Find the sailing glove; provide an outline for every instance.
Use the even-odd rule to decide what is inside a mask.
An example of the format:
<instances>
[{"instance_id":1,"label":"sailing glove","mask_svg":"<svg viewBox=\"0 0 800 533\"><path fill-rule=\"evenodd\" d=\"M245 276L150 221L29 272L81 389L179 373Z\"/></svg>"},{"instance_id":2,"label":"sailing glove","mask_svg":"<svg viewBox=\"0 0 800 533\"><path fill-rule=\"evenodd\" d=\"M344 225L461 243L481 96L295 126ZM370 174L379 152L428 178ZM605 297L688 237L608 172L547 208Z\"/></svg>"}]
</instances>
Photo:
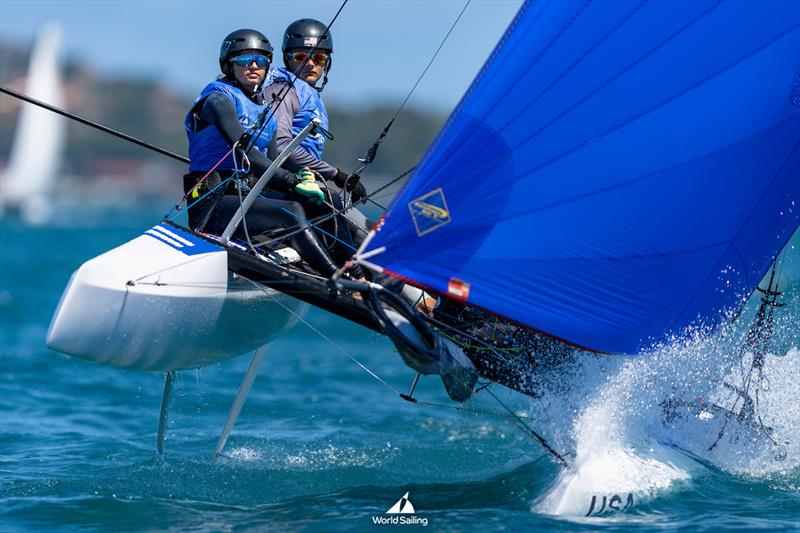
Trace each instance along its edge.
<instances>
[{"instance_id":1,"label":"sailing glove","mask_svg":"<svg viewBox=\"0 0 800 533\"><path fill-rule=\"evenodd\" d=\"M337 169L337 173L333 179L337 186L351 194L351 201L354 205L367 196L367 192L365 187L360 180L360 175L356 174L350 175Z\"/></svg>"},{"instance_id":2,"label":"sailing glove","mask_svg":"<svg viewBox=\"0 0 800 533\"><path fill-rule=\"evenodd\" d=\"M316 182L316 179L313 171L306 167L302 169L297 173L297 177L300 181L294 188L295 192L304 198L316 204L321 204L324 200L324 194Z\"/></svg>"}]
</instances>

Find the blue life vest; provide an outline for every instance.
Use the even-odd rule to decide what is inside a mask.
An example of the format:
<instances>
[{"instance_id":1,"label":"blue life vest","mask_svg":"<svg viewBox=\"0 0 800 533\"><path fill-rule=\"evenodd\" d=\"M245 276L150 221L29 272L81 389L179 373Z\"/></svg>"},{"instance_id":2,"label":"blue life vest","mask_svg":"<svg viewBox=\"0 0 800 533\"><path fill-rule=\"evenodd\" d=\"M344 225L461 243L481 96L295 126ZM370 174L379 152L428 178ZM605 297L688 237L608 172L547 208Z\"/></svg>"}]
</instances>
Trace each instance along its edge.
<instances>
[{"instance_id":1,"label":"blue life vest","mask_svg":"<svg viewBox=\"0 0 800 533\"><path fill-rule=\"evenodd\" d=\"M292 124L292 133L294 137L316 117L320 120L322 128L328 130L328 115L319 93L315 88L283 67L278 67L271 71L268 80L268 84L279 82L291 83L294 78L293 86L298 96L300 108L294 116ZM326 137L318 131L316 134L310 135L301 142L300 147L318 159L322 159L322 154Z\"/></svg>"},{"instance_id":2,"label":"blue life vest","mask_svg":"<svg viewBox=\"0 0 800 533\"><path fill-rule=\"evenodd\" d=\"M190 171L209 171L231 149L217 128L212 125L195 132L193 112L198 103L212 93L216 92L224 94L234 103L237 116L245 131L252 134L257 132L249 131L256 123L261 112L268 107L266 103L262 105L257 104L248 98L239 88L221 81L215 81L210 83L205 87L185 118L184 123L189 142ZM270 118L269 122L259 135L252 140L254 147L265 155L276 130L276 122ZM232 155L228 155L225 159L216 169L220 170L234 170L234 160ZM241 160L237 156L237 163L241 169Z\"/></svg>"}]
</instances>

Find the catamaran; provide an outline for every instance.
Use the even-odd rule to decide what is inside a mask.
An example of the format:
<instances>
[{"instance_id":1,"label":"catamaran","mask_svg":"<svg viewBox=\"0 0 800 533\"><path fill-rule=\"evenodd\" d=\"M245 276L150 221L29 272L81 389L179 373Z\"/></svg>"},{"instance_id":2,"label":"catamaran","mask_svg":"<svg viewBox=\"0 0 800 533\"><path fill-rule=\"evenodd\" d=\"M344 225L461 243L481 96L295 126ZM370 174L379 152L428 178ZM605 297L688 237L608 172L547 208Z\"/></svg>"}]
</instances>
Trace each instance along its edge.
<instances>
[{"instance_id":1,"label":"catamaran","mask_svg":"<svg viewBox=\"0 0 800 533\"><path fill-rule=\"evenodd\" d=\"M138 238L86 263L72 276L47 334L50 348L75 356L120 367L167 371L159 437L161 451L172 372L256 350L217 448L219 454L260 364L267 343L300 318L308 303L389 336L415 374L404 399L415 401L414 389L421 374L439 374L454 401L463 401L492 381L529 395L538 395L535 372L580 348L604 354L637 354L687 336L712 332L745 304L800 223L800 10L785 2L596 3L527 1L407 182L353 258L372 272L369 283L321 277L280 240L260 237L238 241L231 237L275 169L317 124L311 123L250 190L223 235L211 235L164 220ZM443 303L429 316L414 310L399 294L397 279L440 295ZM764 309L777 306L773 282L765 291ZM565 465L564 457L548 446L554 457Z\"/></svg>"}]
</instances>

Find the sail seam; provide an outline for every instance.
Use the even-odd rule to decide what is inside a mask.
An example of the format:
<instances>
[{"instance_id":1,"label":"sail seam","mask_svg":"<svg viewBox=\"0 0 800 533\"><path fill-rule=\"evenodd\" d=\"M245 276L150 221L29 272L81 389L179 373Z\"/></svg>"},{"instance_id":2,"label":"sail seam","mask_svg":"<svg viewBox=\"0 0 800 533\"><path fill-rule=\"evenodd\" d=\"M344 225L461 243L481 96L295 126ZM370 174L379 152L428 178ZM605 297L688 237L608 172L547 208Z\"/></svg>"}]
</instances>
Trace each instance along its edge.
<instances>
[{"instance_id":1,"label":"sail seam","mask_svg":"<svg viewBox=\"0 0 800 533\"><path fill-rule=\"evenodd\" d=\"M736 246L736 242L742 231L759 207L774 183L782 173L792 156L800 146L800 139L789 152L777 171L770 180L770 184L765 189L758 201L751 210L748 215L739 226L735 234L730 240L729 248ZM710 270L681 311L675 317L668 329L672 329L675 324L691 305L706 282L718 269L719 261ZM746 262L743 262L743 268L747 268ZM724 258L726 250L722 256ZM743 300L740 305L744 303Z\"/></svg>"},{"instance_id":2,"label":"sail seam","mask_svg":"<svg viewBox=\"0 0 800 533\"><path fill-rule=\"evenodd\" d=\"M663 167L646 174L632 178L628 180L570 197L556 202L552 202L538 207L520 211L513 214L503 219L503 223L524 216L545 211L594 196L633 185L645 180L650 179L666 171L670 171L715 155L766 133L789 122L797 120L797 116L792 116L769 126L751 135L733 142L712 152L705 153L694 158L680 162L674 165Z\"/></svg>"},{"instance_id":3,"label":"sail seam","mask_svg":"<svg viewBox=\"0 0 800 533\"><path fill-rule=\"evenodd\" d=\"M515 147L509 147L512 151L519 148L559 121L575 109L660 49L676 37L698 22L721 4L720 0L692 20L676 30L665 39L619 71L558 115L538 128ZM479 175L489 169L493 168L503 158L495 158L466 173L464 177ZM597 42L596 46L603 42L621 28L641 7L639 6L633 10L607 34ZM586 142L581 142L580 144L548 161L542 163L542 167L538 167L520 174L522 176L530 172L534 172L584 146ZM560 75L562 79L583 59L589 56L594 51L594 47ZM512 124L516 117L512 117L497 128L501 130L506 128ZM574 17L557 35L559 39L574 20ZM459 106L448 121L448 126L460 110L461 104ZM546 90L528 102L528 106L533 104ZM464 137L464 142L468 141L472 136L474 132L470 132ZM466 101L472 92L472 86L462 101ZM544 49L543 53L549 49L555 41L551 41ZM429 154L435 150L436 145L432 145ZM612 129L598 136L606 135L615 129ZM476 78L474 85L478 84L480 78ZM642 114L647 114L651 110L645 110Z\"/></svg>"},{"instance_id":4,"label":"sail seam","mask_svg":"<svg viewBox=\"0 0 800 533\"><path fill-rule=\"evenodd\" d=\"M501 38L475 78L472 83L456 106L453 112L447 120L427 151L416 166L417 172L408 180L403 185L387 208L385 216L388 217L397 206L400 200L419 176L419 172L447 135L455 118L459 113L485 75L485 73L495 61L499 51L501 49L533 0L525 0L525 2L519 10Z\"/></svg>"},{"instance_id":5,"label":"sail seam","mask_svg":"<svg viewBox=\"0 0 800 533\"><path fill-rule=\"evenodd\" d=\"M605 137L646 116L685 95L711 80L721 75L770 46L798 28L800 25L795 25L768 42L721 69L665 100L633 116L629 119L591 138L593 142ZM518 174L518 178L535 173L542 169L587 146L587 142L585 141L554 157ZM512 150L519 149L544 129L541 128L535 133L516 146ZM579 103L594 95L598 91L594 91ZM574 108L579 104L575 104L570 110ZM553 121L546 126L553 125ZM562 114L559 119L565 115Z\"/></svg>"},{"instance_id":6,"label":"sail seam","mask_svg":"<svg viewBox=\"0 0 800 533\"><path fill-rule=\"evenodd\" d=\"M524 108L528 108L534 105L554 87L588 57L592 55L598 47L606 42L624 26L643 6L645 2L641 2L629 12L614 26L591 45L575 60L568 66L537 94L525 103ZM508 84L513 88L517 86L522 78L529 74L537 65L539 61L573 25L589 5L586 5L572 17L569 21L543 49L530 66L512 81ZM533 134L532 138L562 117L556 116L549 124L545 124ZM510 126L517 117L512 117L497 128L502 131ZM495 104L483 114L482 118L494 111L497 106L497 101ZM465 142L473 137L475 129L465 136ZM466 161L454 171L458 172L465 167ZM492 166L500 160L496 159L492 161ZM573 107L580 105L582 101L578 101ZM567 109L562 115L568 113L572 109ZM633 67L635 63L626 68L626 70ZM589 99L594 93L585 96ZM614 77L606 83L613 81Z\"/></svg>"}]
</instances>

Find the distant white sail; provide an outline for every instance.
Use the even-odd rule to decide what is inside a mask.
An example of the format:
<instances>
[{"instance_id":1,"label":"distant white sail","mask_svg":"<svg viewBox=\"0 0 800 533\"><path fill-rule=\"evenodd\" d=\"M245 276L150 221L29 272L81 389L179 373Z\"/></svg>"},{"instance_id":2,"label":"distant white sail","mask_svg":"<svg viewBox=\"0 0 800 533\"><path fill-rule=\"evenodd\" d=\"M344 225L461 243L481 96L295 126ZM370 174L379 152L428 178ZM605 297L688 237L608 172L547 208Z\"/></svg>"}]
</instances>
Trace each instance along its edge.
<instances>
[{"instance_id":1,"label":"distant white sail","mask_svg":"<svg viewBox=\"0 0 800 533\"><path fill-rule=\"evenodd\" d=\"M48 198L60 168L66 137L66 124L63 117L52 112L27 103L22 103L8 166L3 172L2 186L0 190L0 203L5 208L18 209L23 216L34 221L44 218ZM40 27L30 60L25 92L29 96L58 107L63 107L63 93L58 61L58 50L61 39L60 27L55 22Z\"/></svg>"}]
</instances>

